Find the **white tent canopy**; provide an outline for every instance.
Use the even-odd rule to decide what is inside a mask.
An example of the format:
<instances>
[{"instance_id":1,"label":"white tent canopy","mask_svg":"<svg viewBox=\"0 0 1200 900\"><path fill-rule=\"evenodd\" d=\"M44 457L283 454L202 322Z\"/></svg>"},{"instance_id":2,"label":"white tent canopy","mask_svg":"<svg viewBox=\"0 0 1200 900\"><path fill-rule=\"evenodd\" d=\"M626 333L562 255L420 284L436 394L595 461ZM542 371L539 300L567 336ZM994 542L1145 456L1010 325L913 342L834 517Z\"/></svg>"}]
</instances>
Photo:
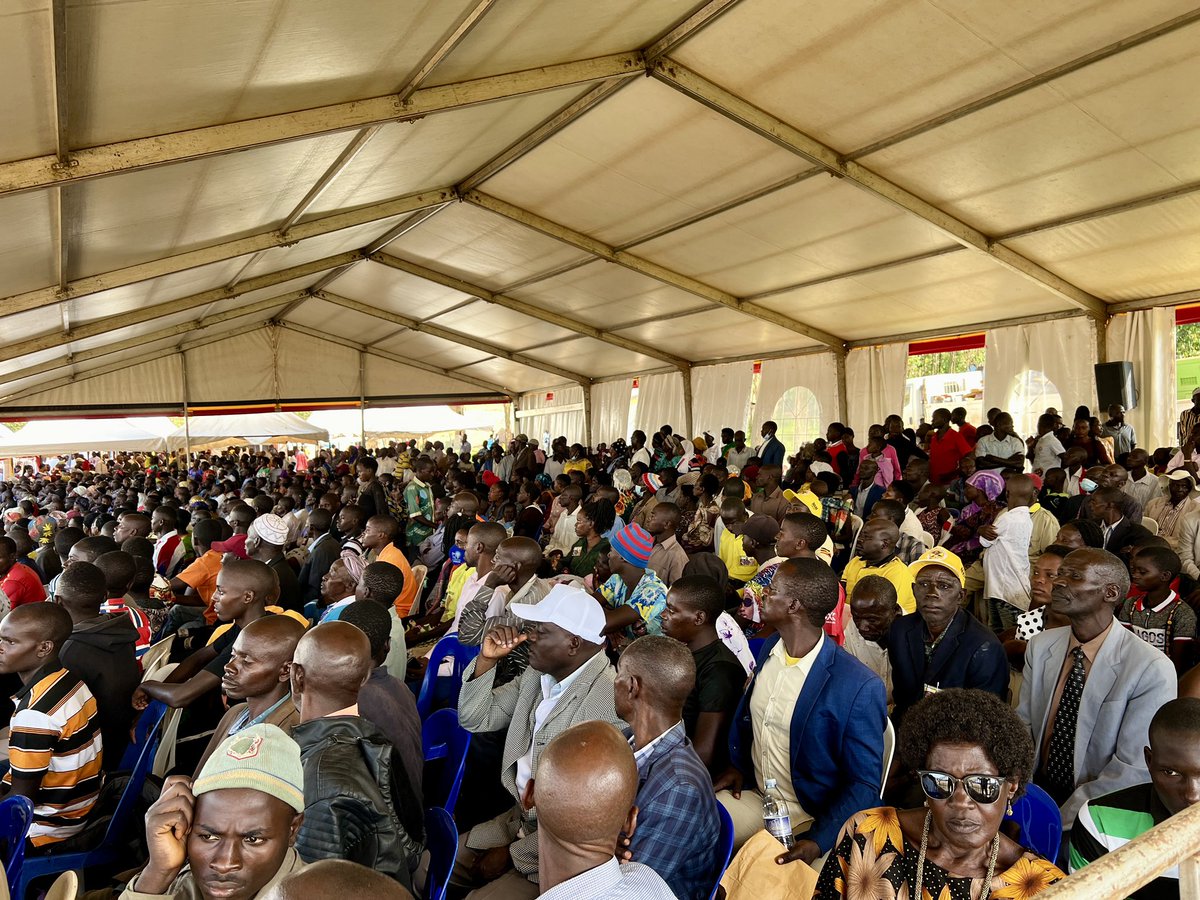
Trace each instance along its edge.
<instances>
[{"instance_id":1,"label":"white tent canopy","mask_svg":"<svg viewBox=\"0 0 1200 900\"><path fill-rule=\"evenodd\" d=\"M84 453L94 451L158 451L166 448L165 434L175 427L167 418L86 419L32 420L15 433L0 425L0 457L14 457Z\"/></svg>"},{"instance_id":2,"label":"white tent canopy","mask_svg":"<svg viewBox=\"0 0 1200 900\"><path fill-rule=\"evenodd\" d=\"M16 89L5 106L0 144L0 411L157 410L252 401L485 402L580 385L583 428L620 426L619 412L591 410L592 389L615 379L669 374L651 393L681 428L713 409L693 403L698 368L776 357L819 356L778 370L805 376L826 420L883 397L856 366L885 358L855 349L1082 316L1093 356L1150 342L1107 339L1110 316L1200 300L1200 53L1200 14L1189 0L949 0L809 0L443 0L245 0L241 4L137 3L27 1L6 18L0 37L0 75Z\"/></svg>"},{"instance_id":3,"label":"white tent canopy","mask_svg":"<svg viewBox=\"0 0 1200 900\"><path fill-rule=\"evenodd\" d=\"M329 441L329 431L293 413L278 412L232 415L206 415L190 417L186 427L180 426L167 435L167 444L172 449L183 448L189 435L192 448L246 444L252 445L281 443L320 442Z\"/></svg>"}]
</instances>

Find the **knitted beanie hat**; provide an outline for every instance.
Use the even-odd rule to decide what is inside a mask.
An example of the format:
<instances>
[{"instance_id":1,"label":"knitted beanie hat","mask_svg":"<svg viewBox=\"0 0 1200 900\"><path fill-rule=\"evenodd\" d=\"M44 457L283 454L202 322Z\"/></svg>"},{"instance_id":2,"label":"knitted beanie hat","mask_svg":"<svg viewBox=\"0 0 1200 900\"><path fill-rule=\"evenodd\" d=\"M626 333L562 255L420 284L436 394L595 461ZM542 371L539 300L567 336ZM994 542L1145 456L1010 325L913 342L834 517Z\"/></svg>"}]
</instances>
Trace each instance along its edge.
<instances>
[{"instance_id":1,"label":"knitted beanie hat","mask_svg":"<svg viewBox=\"0 0 1200 900\"><path fill-rule=\"evenodd\" d=\"M614 533L611 540L611 548L628 563L639 568L645 568L652 552L654 543L652 535L643 527L634 523Z\"/></svg>"}]
</instances>

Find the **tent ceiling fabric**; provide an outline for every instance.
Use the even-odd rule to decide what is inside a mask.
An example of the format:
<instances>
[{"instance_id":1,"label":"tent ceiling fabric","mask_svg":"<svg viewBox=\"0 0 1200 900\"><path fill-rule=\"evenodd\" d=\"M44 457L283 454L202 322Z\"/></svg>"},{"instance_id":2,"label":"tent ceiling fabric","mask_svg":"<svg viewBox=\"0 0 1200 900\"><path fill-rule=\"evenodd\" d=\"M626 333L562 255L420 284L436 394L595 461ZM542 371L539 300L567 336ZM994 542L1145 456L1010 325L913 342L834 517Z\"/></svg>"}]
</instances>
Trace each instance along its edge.
<instances>
[{"instance_id":1,"label":"tent ceiling fabric","mask_svg":"<svg viewBox=\"0 0 1200 900\"><path fill-rule=\"evenodd\" d=\"M1108 306L1200 290L1200 54L1200 13L1183 0L1074 0L1053 4L1028 0L812 0L801 11L785 0L248 0L230 7L173 0L138 5L93 0L20 0L0 30L0 75L10 87L0 148L0 410L175 404L189 403L342 398L493 397L732 358L817 350L1036 315L1106 315ZM64 8L66 59L55 60L54 5Z\"/></svg>"}]
</instances>

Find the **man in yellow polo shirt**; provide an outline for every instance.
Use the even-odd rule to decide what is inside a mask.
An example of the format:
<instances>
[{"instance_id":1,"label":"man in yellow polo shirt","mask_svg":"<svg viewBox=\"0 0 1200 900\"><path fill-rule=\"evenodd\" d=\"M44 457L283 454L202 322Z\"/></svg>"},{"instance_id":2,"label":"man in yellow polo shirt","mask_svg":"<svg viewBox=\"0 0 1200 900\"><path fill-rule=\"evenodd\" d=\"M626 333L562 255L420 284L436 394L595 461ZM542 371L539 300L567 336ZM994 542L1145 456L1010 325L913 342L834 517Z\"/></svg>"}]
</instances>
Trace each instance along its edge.
<instances>
[{"instance_id":1,"label":"man in yellow polo shirt","mask_svg":"<svg viewBox=\"0 0 1200 900\"><path fill-rule=\"evenodd\" d=\"M891 519L872 519L865 523L858 538L857 553L846 566L843 575L847 597L852 596L855 584L864 575L879 575L891 582L896 588L898 602L905 614L913 613L916 607L913 592L913 575L897 553L896 546L899 539L899 529Z\"/></svg>"}]
</instances>

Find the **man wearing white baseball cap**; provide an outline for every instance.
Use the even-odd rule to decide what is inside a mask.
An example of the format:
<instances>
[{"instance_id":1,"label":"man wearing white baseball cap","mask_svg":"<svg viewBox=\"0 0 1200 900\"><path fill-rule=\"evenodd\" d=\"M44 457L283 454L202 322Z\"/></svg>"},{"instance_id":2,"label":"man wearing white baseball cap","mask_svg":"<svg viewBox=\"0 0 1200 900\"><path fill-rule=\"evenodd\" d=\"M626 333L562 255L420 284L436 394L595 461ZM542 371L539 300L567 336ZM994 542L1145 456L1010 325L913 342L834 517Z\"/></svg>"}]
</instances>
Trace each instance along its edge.
<instances>
[{"instance_id":1,"label":"man wearing white baseball cap","mask_svg":"<svg viewBox=\"0 0 1200 900\"><path fill-rule=\"evenodd\" d=\"M515 800L514 808L472 829L462 840L451 883L461 887L477 887L476 897L533 898L538 895L537 821L526 796L543 750L556 735L579 723L598 720L624 727L614 708L614 672L603 651L604 611L596 600L578 588L558 584L538 604L512 604L508 611L523 621L523 628L498 625L484 639L480 656L467 667L459 703L460 724L472 733L508 729L503 754L502 782ZM519 678L494 689L495 665L519 645L529 643L529 666Z\"/></svg>"}]
</instances>

